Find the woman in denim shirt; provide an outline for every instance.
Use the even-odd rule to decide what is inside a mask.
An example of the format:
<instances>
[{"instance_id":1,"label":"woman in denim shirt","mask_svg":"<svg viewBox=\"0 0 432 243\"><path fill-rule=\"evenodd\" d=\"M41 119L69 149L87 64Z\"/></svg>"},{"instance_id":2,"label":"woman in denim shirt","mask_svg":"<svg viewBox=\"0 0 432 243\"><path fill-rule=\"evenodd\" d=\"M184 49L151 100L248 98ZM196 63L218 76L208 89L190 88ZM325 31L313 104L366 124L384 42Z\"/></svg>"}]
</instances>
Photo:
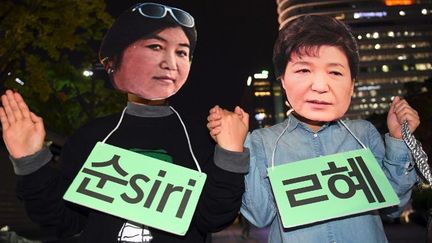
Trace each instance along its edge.
<instances>
[{"instance_id":1,"label":"woman in denim shirt","mask_svg":"<svg viewBox=\"0 0 432 243\"><path fill-rule=\"evenodd\" d=\"M271 166L273 153L275 166L292 162L360 149L364 145L371 150L400 200L400 207L391 207L379 211L393 217L398 217L411 195L411 189L416 182L415 170L411 170L409 150L402 140L401 125L404 121L408 122L410 131L413 132L419 126L419 115L405 100L395 97L390 107L387 119L388 131L383 140L376 128L369 122L364 120L340 121L349 107L354 88L354 82L357 76L359 59L357 45L349 29L341 22L330 17L309 15L300 17L286 24L280 31L274 47L273 61L275 66L276 76L280 79L292 111L286 120L271 127L256 130L247 137L246 146L250 151L250 170L245 179L246 187L241 212L251 223L259 227L271 226L268 242L380 242L387 242L378 210L322 221L316 223L290 228L283 228L267 173L267 168ZM231 126L233 113L242 116L240 111L234 113L216 107L210 110L208 127L213 138L218 142L218 136L222 134L225 126Z\"/></svg>"}]
</instances>

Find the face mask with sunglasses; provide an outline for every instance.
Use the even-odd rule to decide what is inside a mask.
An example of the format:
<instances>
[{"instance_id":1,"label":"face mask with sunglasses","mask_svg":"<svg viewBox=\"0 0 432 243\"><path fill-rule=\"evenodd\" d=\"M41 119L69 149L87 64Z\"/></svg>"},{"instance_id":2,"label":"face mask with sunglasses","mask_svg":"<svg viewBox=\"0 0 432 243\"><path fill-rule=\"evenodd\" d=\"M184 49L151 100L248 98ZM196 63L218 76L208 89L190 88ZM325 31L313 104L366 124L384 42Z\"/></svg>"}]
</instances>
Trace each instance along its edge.
<instances>
[{"instance_id":1,"label":"face mask with sunglasses","mask_svg":"<svg viewBox=\"0 0 432 243\"><path fill-rule=\"evenodd\" d=\"M194 19L189 13L183 10L176 8L155 3L147 3L143 3L139 4L132 9L133 12L138 10L141 15L148 18L159 19L163 18L169 13L174 20L180 25L189 28L195 27Z\"/></svg>"}]
</instances>

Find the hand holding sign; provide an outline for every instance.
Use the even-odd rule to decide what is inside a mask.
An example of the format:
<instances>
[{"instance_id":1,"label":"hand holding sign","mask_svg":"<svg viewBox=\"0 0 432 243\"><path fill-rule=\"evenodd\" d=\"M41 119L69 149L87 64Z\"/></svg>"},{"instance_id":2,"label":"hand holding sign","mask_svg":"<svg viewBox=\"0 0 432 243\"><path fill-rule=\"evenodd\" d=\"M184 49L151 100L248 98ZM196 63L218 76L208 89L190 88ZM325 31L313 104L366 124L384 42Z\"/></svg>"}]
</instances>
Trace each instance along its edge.
<instances>
[{"instance_id":1,"label":"hand holding sign","mask_svg":"<svg viewBox=\"0 0 432 243\"><path fill-rule=\"evenodd\" d=\"M46 133L44 127L43 120L30 111L27 105L19 93L8 90L1 97L3 107L0 108L0 116L3 132L3 138L10 155L14 158L21 158L35 153L42 149L43 144Z\"/></svg>"}]
</instances>

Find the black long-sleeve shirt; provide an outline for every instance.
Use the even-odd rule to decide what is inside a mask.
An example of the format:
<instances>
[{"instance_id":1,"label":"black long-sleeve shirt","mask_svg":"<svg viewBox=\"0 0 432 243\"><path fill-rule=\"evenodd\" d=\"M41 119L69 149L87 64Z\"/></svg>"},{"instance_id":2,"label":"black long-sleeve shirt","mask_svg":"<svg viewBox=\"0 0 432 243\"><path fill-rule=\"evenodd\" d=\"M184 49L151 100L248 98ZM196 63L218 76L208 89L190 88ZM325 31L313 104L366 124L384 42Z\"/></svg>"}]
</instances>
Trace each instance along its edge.
<instances>
[{"instance_id":1,"label":"black long-sleeve shirt","mask_svg":"<svg viewBox=\"0 0 432 243\"><path fill-rule=\"evenodd\" d=\"M119 120L121 114L117 114L95 120L75 133L69 140L62 150L60 168L55 168L47 163L33 172L19 165L34 163L44 164L42 156L37 154L20 160L14 160L15 171L20 174L17 189L17 194L24 202L30 218L41 225L55 229L59 237L67 237L80 234L80 240L84 242L118 242L117 237L126 220L102 212L79 206L63 200L62 196L80 169L96 143L103 140L113 129ZM166 242L204 242L208 233L218 231L231 224L237 215L241 204L241 198L244 191L244 179L243 174L248 170L248 152L239 153L227 151L214 145L205 126L205 119L199 122L183 117L189 134L194 152L203 172L207 173L207 179L188 231L185 236L179 236L155 229L148 228L153 238L151 243ZM129 150L164 150L172 159L172 163L196 170L196 166L189 151L187 140L182 126L177 116L170 111L168 107L152 107L137 105L129 103L124 117L119 127L109 138L106 143Z\"/></svg>"}]
</instances>

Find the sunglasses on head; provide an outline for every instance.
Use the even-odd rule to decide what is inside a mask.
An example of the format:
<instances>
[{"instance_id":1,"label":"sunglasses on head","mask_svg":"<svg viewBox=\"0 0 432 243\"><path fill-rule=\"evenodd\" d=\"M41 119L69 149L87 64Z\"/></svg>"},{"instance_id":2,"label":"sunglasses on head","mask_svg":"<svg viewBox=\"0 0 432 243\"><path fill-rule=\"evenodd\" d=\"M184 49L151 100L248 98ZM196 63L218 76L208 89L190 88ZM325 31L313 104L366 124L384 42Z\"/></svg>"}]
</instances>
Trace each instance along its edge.
<instances>
[{"instance_id":1,"label":"sunglasses on head","mask_svg":"<svg viewBox=\"0 0 432 243\"><path fill-rule=\"evenodd\" d=\"M187 12L183 10L177 8L166 6L161 4L153 3L147 2L149 3L143 3L139 4L132 9L132 11L134 11L138 10L140 14L146 17L151 18L157 19L164 18L166 15L168 11L170 14L177 23L185 27L190 28L194 27L195 23L194 22L194 18Z\"/></svg>"}]
</instances>

